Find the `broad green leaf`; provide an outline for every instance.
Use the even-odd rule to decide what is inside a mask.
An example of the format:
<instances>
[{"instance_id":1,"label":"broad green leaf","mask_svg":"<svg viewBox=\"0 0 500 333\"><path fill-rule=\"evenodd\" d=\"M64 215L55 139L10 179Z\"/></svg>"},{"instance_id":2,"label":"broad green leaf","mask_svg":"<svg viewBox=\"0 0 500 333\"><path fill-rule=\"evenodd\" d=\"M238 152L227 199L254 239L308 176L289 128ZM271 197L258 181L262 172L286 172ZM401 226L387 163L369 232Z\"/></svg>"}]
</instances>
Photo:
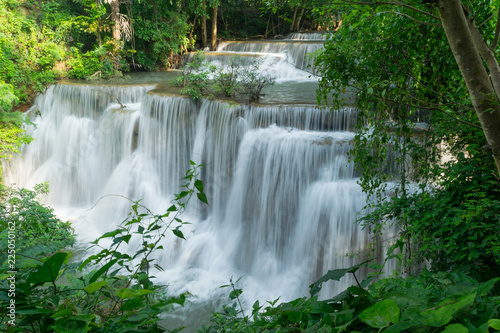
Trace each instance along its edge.
<instances>
[{"instance_id":1,"label":"broad green leaf","mask_svg":"<svg viewBox=\"0 0 500 333\"><path fill-rule=\"evenodd\" d=\"M477 296L483 296L487 294L495 284L496 282L500 281L500 278L498 277L496 278L490 279L490 280L481 284L477 289Z\"/></svg>"},{"instance_id":2,"label":"broad green leaf","mask_svg":"<svg viewBox=\"0 0 500 333\"><path fill-rule=\"evenodd\" d=\"M20 308L22 309L16 309L16 313L21 314L45 314L54 313L54 311L52 310L37 308L26 309Z\"/></svg>"},{"instance_id":3,"label":"broad green leaf","mask_svg":"<svg viewBox=\"0 0 500 333\"><path fill-rule=\"evenodd\" d=\"M377 303L373 306L365 310L359 315L359 319L371 327L378 328L382 328L387 327L398 322L400 317L400 310L395 301L388 299Z\"/></svg>"},{"instance_id":4,"label":"broad green leaf","mask_svg":"<svg viewBox=\"0 0 500 333\"><path fill-rule=\"evenodd\" d=\"M236 289L232 291L231 291L229 295L230 299L235 299L239 297L242 293L243 291L240 289Z\"/></svg>"},{"instance_id":5,"label":"broad green leaf","mask_svg":"<svg viewBox=\"0 0 500 333\"><path fill-rule=\"evenodd\" d=\"M88 327L92 321L95 317L95 315L87 314L88 315L69 316L59 319L52 325L48 327L55 332L60 333L85 333L88 331Z\"/></svg>"},{"instance_id":6,"label":"broad green leaf","mask_svg":"<svg viewBox=\"0 0 500 333\"><path fill-rule=\"evenodd\" d=\"M178 194L176 194L176 198L179 199L180 199L187 196L190 193L186 191L183 191Z\"/></svg>"},{"instance_id":7,"label":"broad green leaf","mask_svg":"<svg viewBox=\"0 0 500 333\"><path fill-rule=\"evenodd\" d=\"M172 231L174 234L175 235L180 238L185 239L185 238L182 232L178 229L173 229Z\"/></svg>"},{"instance_id":8,"label":"broad green leaf","mask_svg":"<svg viewBox=\"0 0 500 333\"><path fill-rule=\"evenodd\" d=\"M99 239L107 238L116 236L117 235L127 230L123 228L119 228L112 231L108 232L107 232L100 237Z\"/></svg>"},{"instance_id":9,"label":"broad green leaf","mask_svg":"<svg viewBox=\"0 0 500 333\"><path fill-rule=\"evenodd\" d=\"M57 312L52 315L51 318L55 319L63 317L72 315L72 310L70 309L64 309L62 310Z\"/></svg>"},{"instance_id":10,"label":"broad green leaf","mask_svg":"<svg viewBox=\"0 0 500 333\"><path fill-rule=\"evenodd\" d=\"M319 279L309 286L311 296L317 294L321 289L321 285L325 282L331 280L338 281L347 273L352 273L356 272L359 268L372 260L368 260L357 265L344 269L340 269L330 270L324 275Z\"/></svg>"},{"instance_id":11,"label":"broad green leaf","mask_svg":"<svg viewBox=\"0 0 500 333\"><path fill-rule=\"evenodd\" d=\"M208 201L205 194L203 193L197 193L197 196L199 200L208 205Z\"/></svg>"},{"instance_id":12,"label":"broad green leaf","mask_svg":"<svg viewBox=\"0 0 500 333\"><path fill-rule=\"evenodd\" d=\"M94 282L83 288L88 294L91 294L98 290L102 287L106 285L107 285L107 281L97 281L99 282Z\"/></svg>"},{"instance_id":13,"label":"broad green leaf","mask_svg":"<svg viewBox=\"0 0 500 333\"><path fill-rule=\"evenodd\" d=\"M488 322L489 327L494 329L496 330L500 330L500 319L490 319Z\"/></svg>"},{"instance_id":14,"label":"broad green leaf","mask_svg":"<svg viewBox=\"0 0 500 333\"><path fill-rule=\"evenodd\" d=\"M31 272L27 280L28 283L37 283L54 282L58 275L60 269L63 263L67 256L67 253L56 253L45 261L42 265L38 267L37 271Z\"/></svg>"},{"instance_id":15,"label":"broad green leaf","mask_svg":"<svg viewBox=\"0 0 500 333\"><path fill-rule=\"evenodd\" d=\"M140 296L148 294L155 292L154 291L146 289L139 289L137 290L128 288L124 288L117 291L116 294L120 299L126 299L128 298Z\"/></svg>"},{"instance_id":16,"label":"broad green leaf","mask_svg":"<svg viewBox=\"0 0 500 333\"><path fill-rule=\"evenodd\" d=\"M205 192L204 191L204 189L203 182L200 180L196 180L194 186L195 184L195 188L201 193Z\"/></svg>"},{"instance_id":17,"label":"broad green leaf","mask_svg":"<svg viewBox=\"0 0 500 333\"><path fill-rule=\"evenodd\" d=\"M314 314L319 314L330 313L334 312L334 310L327 302L323 301L319 301L315 299L311 299L308 312Z\"/></svg>"},{"instance_id":18,"label":"broad green leaf","mask_svg":"<svg viewBox=\"0 0 500 333\"><path fill-rule=\"evenodd\" d=\"M168 212L172 212L177 211L177 207L174 205L170 206L167 210Z\"/></svg>"},{"instance_id":19,"label":"broad green leaf","mask_svg":"<svg viewBox=\"0 0 500 333\"><path fill-rule=\"evenodd\" d=\"M460 324L451 324L447 326L446 326L444 331L441 333L468 333L469 331L467 328Z\"/></svg>"},{"instance_id":20,"label":"broad green leaf","mask_svg":"<svg viewBox=\"0 0 500 333\"><path fill-rule=\"evenodd\" d=\"M486 324L483 324L477 328L477 329L472 332L474 333L488 333L489 331L489 327L488 323L484 323Z\"/></svg>"},{"instance_id":21,"label":"broad green leaf","mask_svg":"<svg viewBox=\"0 0 500 333\"><path fill-rule=\"evenodd\" d=\"M414 327L423 326L423 323L419 321L413 320L408 320L406 321L400 321L390 326L383 331L385 333L399 333L403 332L409 328Z\"/></svg>"},{"instance_id":22,"label":"broad green leaf","mask_svg":"<svg viewBox=\"0 0 500 333\"><path fill-rule=\"evenodd\" d=\"M117 259L112 260L106 264L102 267L89 279L89 283L93 283L94 282L102 275L112 266L119 260Z\"/></svg>"},{"instance_id":23,"label":"broad green leaf","mask_svg":"<svg viewBox=\"0 0 500 333\"><path fill-rule=\"evenodd\" d=\"M424 311L421 314L425 320L426 325L433 327L440 327L445 325L449 323L452 319L454 314L460 309L468 305L473 303L476 295L476 293L474 293L461 298L457 300L448 299L443 301L435 307Z\"/></svg>"},{"instance_id":24,"label":"broad green leaf","mask_svg":"<svg viewBox=\"0 0 500 333\"><path fill-rule=\"evenodd\" d=\"M337 269L333 270L330 270L323 276L315 282L314 283L310 285L310 292L311 296L312 296L318 293L321 289L322 283L330 280L339 281L348 271L348 269Z\"/></svg>"}]
</instances>

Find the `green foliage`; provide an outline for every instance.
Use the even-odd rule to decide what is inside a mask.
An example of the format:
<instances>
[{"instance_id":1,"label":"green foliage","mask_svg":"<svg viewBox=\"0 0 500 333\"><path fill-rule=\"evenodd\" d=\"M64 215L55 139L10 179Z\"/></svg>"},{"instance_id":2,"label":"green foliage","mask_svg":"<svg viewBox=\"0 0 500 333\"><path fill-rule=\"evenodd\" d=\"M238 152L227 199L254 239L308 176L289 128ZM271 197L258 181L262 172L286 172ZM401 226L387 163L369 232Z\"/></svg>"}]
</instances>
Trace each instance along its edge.
<instances>
[{"instance_id":1,"label":"green foliage","mask_svg":"<svg viewBox=\"0 0 500 333\"><path fill-rule=\"evenodd\" d=\"M261 64L257 59L246 59L236 56L232 57L228 65L222 69L208 63L203 52L196 52L182 69L182 74L178 77L174 83L183 87L181 93L188 94L196 103L205 97L212 97L206 92L210 89L217 95L222 95L226 97L230 97L239 93L248 95L248 99L249 103L259 100L262 95L262 89L275 83L275 78L268 74L263 74L259 71ZM213 79L209 78L213 73Z\"/></svg>"},{"instance_id":2,"label":"green foliage","mask_svg":"<svg viewBox=\"0 0 500 333\"><path fill-rule=\"evenodd\" d=\"M26 102L31 100L34 94L44 90L46 84L53 83L55 78L59 75L55 67L57 62L63 60L66 51L53 38L53 34L50 30L40 27L33 18L23 14L31 9L22 7L28 3L2 0L0 4L0 80L13 86L16 99L21 102Z\"/></svg>"},{"instance_id":3,"label":"green foliage","mask_svg":"<svg viewBox=\"0 0 500 333\"><path fill-rule=\"evenodd\" d=\"M418 246L414 248L412 255L413 264L426 260L432 262L433 269L442 270L451 268L466 271L486 277L500 274L500 197L498 191L498 183L495 179L490 169L484 166L468 164L476 159L472 157L462 163L453 164L448 170L447 178L444 186L433 190L414 193L402 198L393 198L390 203L383 204L377 213L372 214L369 218L380 219L383 214L388 218L405 216L407 223L406 232Z\"/></svg>"},{"instance_id":4,"label":"green foliage","mask_svg":"<svg viewBox=\"0 0 500 333\"><path fill-rule=\"evenodd\" d=\"M251 315L245 316L243 308L235 303L212 315L211 326L203 326L198 332L388 332L488 332L488 328L497 329L500 312L500 290L498 286L499 278L480 283L466 274L423 271L422 275L405 278L387 278L375 281L373 276L346 290L334 297L326 300L320 300L314 295L279 304L275 300L265 307L260 305L258 301L254 303ZM319 291L315 288L330 279L338 280L347 273L355 274L360 267L368 265L365 263L351 268L334 270L330 272L312 285L311 290ZM236 288L231 281L231 299L238 299L242 291ZM376 277L381 272L374 272ZM378 265L369 264L373 267Z\"/></svg>"},{"instance_id":5,"label":"green foliage","mask_svg":"<svg viewBox=\"0 0 500 333\"><path fill-rule=\"evenodd\" d=\"M0 121L5 123L6 122L11 122L11 120L9 119L5 119L6 115L5 111L10 111L12 107L12 105L17 99L16 95L14 93L14 89L12 85L10 84L5 84L5 82L1 81L0 82L0 112L2 112L2 118L0 118Z\"/></svg>"},{"instance_id":6,"label":"green foliage","mask_svg":"<svg viewBox=\"0 0 500 333\"><path fill-rule=\"evenodd\" d=\"M222 95L228 97L234 96L237 92L241 91L240 83L238 82L238 78L245 70L245 62L243 58L239 56L230 57L229 63L223 68L218 68L215 74L214 79L214 84L213 89L217 95Z\"/></svg>"},{"instance_id":7,"label":"green foliage","mask_svg":"<svg viewBox=\"0 0 500 333\"><path fill-rule=\"evenodd\" d=\"M192 168L185 173L186 184L184 190L177 195L171 207L164 213L160 215L152 213L138 201L133 201L129 215L116 229L104 234L92 243L92 247L101 251L87 257L79 266L79 270L88 272L75 278L67 272L74 266L68 263L71 253L58 252L42 260L21 260L22 256L17 256L16 291L16 323L13 332L165 332L159 324L160 314L170 309L176 304L183 305L188 293L176 297L168 296L165 291L165 287L155 284L153 273L162 269L155 261L152 254L163 249L161 243L171 231L178 238L185 239L180 229L186 222L179 219L191 197L196 194L201 201L207 203L202 182L198 179L200 167L191 162ZM0 288L1 329L6 331L8 324L9 287L7 283L1 283ZM138 244L136 249L130 254L121 251L126 244ZM1 269L0 274L5 277L9 276L6 269Z\"/></svg>"},{"instance_id":8,"label":"green foliage","mask_svg":"<svg viewBox=\"0 0 500 333\"><path fill-rule=\"evenodd\" d=\"M16 250L25 255L31 256L40 255L47 255L67 246L73 245L75 241L72 229L69 222L63 222L54 215L52 209L44 205L39 202L39 197L48 192L48 184L39 184L32 190L7 188L2 191L2 201L0 204L0 242L6 245L9 238L9 230L15 230L15 238Z\"/></svg>"},{"instance_id":9,"label":"green foliage","mask_svg":"<svg viewBox=\"0 0 500 333\"><path fill-rule=\"evenodd\" d=\"M249 103L252 103L254 101L258 101L262 95L262 91L265 87L270 86L274 84L276 79L269 74L264 74L259 71L261 64L258 60L254 59L248 63L247 61L247 66L243 75L241 84L243 93L248 94Z\"/></svg>"},{"instance_id":10,"label":"green foliage","mask_svg":"<svg viewBox=\"0 0 500 333\"><path fill-rule=\"evenodd\" d=\"M22 127L25 122L27 122L26 118L19 112L10 112L12 105L17 99L15 95L13 86L0 81L0 160L8 160L13 153L18 153L21 145L31 143L32 138L25 133L25 131ZM1 181L1 168L0 170L0 183Z\"/></svg>"},{"instance_id":11,"label":"green foliage","mask_svg":"<svg viewBox=\"0 0 500 333\"><path fill-rule=\"evenodd\" d=\"M137 50L137 54L132 54L131 59L134 66L144 68L150 70L155 70L161 68L171 68L176 65L180 59L179 55L187 51L192 46L193 41L188 38L190 31L190 27L187 22L188 18L185 14L180 12L177 6L170 1L162 0L151 2L135 2L132 7L134 19L134 44L129 47Z\"/></svg>"},{"instance_id":12,"label":"green foliage","mask_svg":"<svg viewBox=\"0 0 500 333\"><path fill-rule=\"evenodd\" d=\"M75 48L72 48L72 57L69 62L71 68L68 72L71 77L79 79L85 79L100 78L104 79L113 77L119 75L115 70L113 64L112 55L108 52L104 46L95 50L86 52L85 54L81 54L79 50Z\"/></svg>"},{"instance_id":13,"label":"green foliage","mask_svg":"<svg viewBox=\"0 0 500 333\"><path fill-rule=\"evenodd\" d=\"M387 6L351 6L347 5L330 7L342 13L343 25L325 45L325 51L315 57L321 73L319 100L324 102L332 90L336 101L332 107L337 107L343 102L340 98L342 92L349 89L355 93L358 112L358 126L353 148L349 153L361 175L359 183L370 198L369 206L371 213L361 219L363 224L379 234L385 226L396 224L401 232L401 239L406 245L404 266L411 268L424 261L430 263L433 270L457 270L468 271L487 278L500 272L498 241L499 181L495 174L495 167L461 75L456 65L442 28L423 24L408 19L408 14L422 22L432 20L419 13L401 7ZM476 12L480 21L485 21L493 13L490 7L477 4ZM435 10L415 1L410 4L431 12ZM449 155L448 161L443 160L443 155Z\"/></svg>"},{"instance_id":14,"label":"green foliage","mask_svg":"<svg viewBox=\"0 0 500 333\"><path fill-rule=\"evenodd\" d=\"M195 102L199 102L204 96L204 92L209 88L210 82L209 75L215 71L215 67L208 64L205 60L205 54L202 52L196 52L182 69L182 74L176 79L175 83L183 87L181 93L189 95Z\"/></svg>"}]
</instances>

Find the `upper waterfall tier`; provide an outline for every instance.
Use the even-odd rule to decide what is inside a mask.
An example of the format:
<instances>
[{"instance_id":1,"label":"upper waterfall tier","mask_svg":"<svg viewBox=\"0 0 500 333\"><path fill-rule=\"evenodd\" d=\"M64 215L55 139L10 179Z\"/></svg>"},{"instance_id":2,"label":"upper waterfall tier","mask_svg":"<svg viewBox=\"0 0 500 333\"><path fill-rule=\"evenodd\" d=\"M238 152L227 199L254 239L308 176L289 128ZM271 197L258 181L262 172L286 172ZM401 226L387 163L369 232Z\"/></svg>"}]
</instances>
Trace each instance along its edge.
<instances>
[{"instance_id":1,"label":"upper waterfall tier","mask_svg":"<svg viewBox=\"0 0 500 333\"><path fill-rule=\"evenodd\" d=\"M301 41L293 40L277 40L273 41L265 40L258 40L254 41L225 41L220 43L217 51L228 51L240 53L253 53L268 54L277 57L283 57L283 61L298 69L314 73L314 59L307 55L309 54L323 48L323 42L302 40ZM289 69L283 68L286 72Z\"/></svg>"},{"instance_id":2,"label":"upper waterfall tier","mask_svg":"<svg viewBox=\"0 0 500 333\"><path fill-rule=\"evenodd\" d=\"M290 33L286 35L285 39L298 40L320 40L325 41L331 33L325 32L293 32L295 33Z\"/></svg>"}]
</instances>

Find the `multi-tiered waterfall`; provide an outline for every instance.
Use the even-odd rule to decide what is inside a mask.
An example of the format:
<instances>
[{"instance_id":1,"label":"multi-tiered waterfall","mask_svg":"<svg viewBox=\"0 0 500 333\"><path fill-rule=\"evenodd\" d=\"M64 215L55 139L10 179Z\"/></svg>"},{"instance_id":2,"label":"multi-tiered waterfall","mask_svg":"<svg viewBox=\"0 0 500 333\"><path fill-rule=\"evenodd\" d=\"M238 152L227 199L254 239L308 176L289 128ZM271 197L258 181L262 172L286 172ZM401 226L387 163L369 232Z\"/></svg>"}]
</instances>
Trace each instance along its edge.
<instances>
[{"instance_id":1,"label":"multi-tiered waterfall","mask_svg":"<svg viewBox=\"0 0 500 333\"><path fill-rule=\"evenodd\" d=\"M220 292L218 286L227 283L230 276L242 276L243 297L250 302L258 298L264 301L281 296L283 300L307 294L309 284L330 269L347 267L359 260L348 255L363 251L371 239L370 234L354 223L365 202L365 197L356 183L354 168L347 155L353 135L355 112L349 108L331 111L316 108L314 94L306 95L307 90L314 92L317 82L305 69L303 51L321 47L318 41L282 41L222 43L218 57L234 45L236 53L248 52L263 57L269 51L273 70L278 71L284 62L271 59L293 59L293 82L282 72L281 79L256 106L207 99L199 105L182 96L155 93L154 85L132 85L112 86L77 84L57 84L37 98L32 110L36 127L29 130L35 141L23 149L23 158L15 159L5 172L9 181L25 188L49 180L51 191L46 200L62 218L72 220L81 243L92 240L117 225L127 213L130 202L114 194L142 200L144 205L157 212L165 211L174 193L178 193L190 160L205 165L202 175L209 203L208 207L196 204L183 217L193 224L184 227L185 242L167 238L159 262L166 270L155 275L175 293L187 290L197 296L196 301L212 298ZM352 282L347 279L341 283L325 285L324 295L333 295ZM290 105L295 100L301 100L300 105Z\"/></svg>"}]
</instances>

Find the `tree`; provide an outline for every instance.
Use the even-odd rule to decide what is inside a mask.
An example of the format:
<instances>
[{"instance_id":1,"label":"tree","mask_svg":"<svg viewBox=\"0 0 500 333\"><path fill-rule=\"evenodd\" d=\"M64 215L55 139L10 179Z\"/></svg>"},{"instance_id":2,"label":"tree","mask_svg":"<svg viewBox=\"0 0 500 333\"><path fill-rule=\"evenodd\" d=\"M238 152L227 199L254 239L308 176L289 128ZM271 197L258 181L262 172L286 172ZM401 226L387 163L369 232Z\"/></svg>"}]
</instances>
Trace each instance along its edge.
<instances>
[{"instance_id":1,"label":"tree","mask_svg":"<svg viewBox=\"0 0 500 333\"><path fill-rule=\"evenodd\" d=\"M218 1L214 1L212 5L212 11L211 22L212 22L211 26L212 36L210 48L213 51L215 51L217 47L217 19L218 5L219 5Z\"/></svg>"},{"instance_id":2,"label":"tree","mask_svg":"<svg viewBox=\"0 0 500 333\"><path fill-rule=\"evenodd\" d=\"M204 49L207 45L207 26L206 21L207 17L206 12L207 9L206 4L206 0L203 0L202 9L203 7L203 12L201 21L202 35L202 48Z\"/></svg>"},{"instance_id":3,"label":"tree","mask_svg":"<svg viewBox=\"0 0 500 333\"><path fill-rule=\"evenodd\" d=\"M459 0L438 0L437 6L443 27L447 36L449 44L466 84L487 141L491 147L492 153L500 175L500 67L494 52L498 44L500 29L500 11L498 15L494 38L491 45L487 44L475 24L475 18Z\"/></svg>"},{"instance_id":4,"label":"tree","mask_svg":"<svg viewBox=\"0 0 500 333\"><path fill-rule=\"evenodd\" d=\"M497 48L500 31L500 16L491 9L499 5L476 1L473 8L467 8L468 4L462 4L459 0L411 1L404 3L394 0L380 2L376 1L343 1L335 4L344 8L349 7L365 6L372 10L372 15L387 15L405 17L410 21L423 25L442 26L454 57L464 80L485 137L491 149L498 173L500 174L500 67L494 52ZM485 22L481 22L483 33L476 24L480 12L489 14ZM494 35L487 29L491 27L490 21L497 15Z\"/></svg>"},{"instance_id":5,"label":"tree","mask_svg":"<svg viewBox=\"0 0 500 333\"><path fill-rule=\"evenodd\" d=\"M325 93L333 91L337 98L342 97L342 90L349 89L357 94L355 102L360 114L353 150L349 151L361 174L359 183L372 200L368 204L372 210L361 222L381 233L384 224L398 224L402 241L406 246L408 267L415 267L414 262L424 259L432 263L436 269L468 268L488 274L500 271L498 244L500 220L495 212L499 208L500 198L497 160L491 158L492 138L500 127L498 120L498 95L495 89L495 69L499 62L489 55L484 45L496 50L497 8L482 2L475 2L471 8L458 7L463 23L453 22L460 16L445 5L389 1L379 2L341 1L331 8L342 13L343 25L325 45L325 51L317 57L322 76L323 98L328 98ZM448 153L451 159L442 160L443 153Z\"/></svg>"}]
</instances>

